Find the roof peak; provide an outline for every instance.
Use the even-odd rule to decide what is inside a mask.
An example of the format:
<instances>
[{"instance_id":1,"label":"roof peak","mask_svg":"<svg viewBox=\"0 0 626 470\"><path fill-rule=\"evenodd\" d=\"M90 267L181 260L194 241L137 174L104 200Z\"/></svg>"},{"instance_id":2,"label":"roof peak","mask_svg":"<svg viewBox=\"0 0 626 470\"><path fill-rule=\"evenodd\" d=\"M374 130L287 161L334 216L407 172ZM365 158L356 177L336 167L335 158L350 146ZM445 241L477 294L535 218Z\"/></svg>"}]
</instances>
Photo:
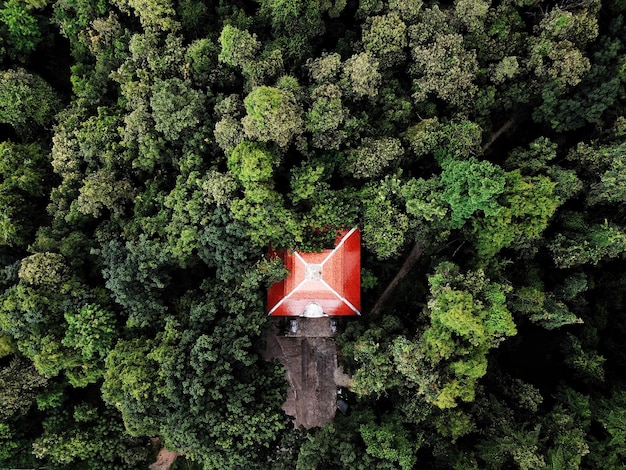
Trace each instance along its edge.
<instances>
[{"instance_id":1,"label":"roof peak","mask_svg":"<svg viewBox=\"0 0 626 470\"><path fill-rule=\"evenodd\" d=\"M278 316L306 316L320 313L316 305L321 309L322 315L360 315L360 231L354 229L341 231L337 238L335 247L321 252L304 252L296 251L272 252L274 256L281 257L289 271L287 278L273 285L268 292L268 314Z\"/></svg>"}]
</instances>

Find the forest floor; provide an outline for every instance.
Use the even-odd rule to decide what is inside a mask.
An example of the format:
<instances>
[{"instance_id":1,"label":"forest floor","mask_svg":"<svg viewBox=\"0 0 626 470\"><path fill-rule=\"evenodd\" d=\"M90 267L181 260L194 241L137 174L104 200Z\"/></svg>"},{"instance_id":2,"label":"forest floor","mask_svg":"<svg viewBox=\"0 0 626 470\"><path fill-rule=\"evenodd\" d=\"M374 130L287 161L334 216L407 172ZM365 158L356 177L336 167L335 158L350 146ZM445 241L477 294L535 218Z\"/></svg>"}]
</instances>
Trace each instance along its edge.
<instances>
[{"instance_id":1,"label":"forest floor","mask_svg":"<svg viewBox=\"0 0 626 470\"><path fill-rule=\"evenodd\" d=\"M285 413L294 418L294 426L309 428L322 426L332 421L337 409L337 386L349 386L350 378L342 372L337 363L337 348L334 338L327 336L319 336L325 334L325 329L315 324L321 322L329 322L329 318L311 319L297 318L298 323L308 325L308 328L303 328L294 335L282 336L275 328L267 334L267 348L264 354L266 360L278 359L286 369L286 378L289 384L286 401L283 406Z\"/></svg>"},{"instance_id":2,"label":"forest floor","mask_svg":"<svg viewBox=\"0 0 626 470\"><path fill-rule=\"evenodd\" d=\"M171 451L165 448L161 448L158 453L156 461L149 466L149 470L169 470L174 464L177 458L183 454L177 452ZM153 440L153 444L159 445L159 438Z\"/></svg>"}]
</instances>

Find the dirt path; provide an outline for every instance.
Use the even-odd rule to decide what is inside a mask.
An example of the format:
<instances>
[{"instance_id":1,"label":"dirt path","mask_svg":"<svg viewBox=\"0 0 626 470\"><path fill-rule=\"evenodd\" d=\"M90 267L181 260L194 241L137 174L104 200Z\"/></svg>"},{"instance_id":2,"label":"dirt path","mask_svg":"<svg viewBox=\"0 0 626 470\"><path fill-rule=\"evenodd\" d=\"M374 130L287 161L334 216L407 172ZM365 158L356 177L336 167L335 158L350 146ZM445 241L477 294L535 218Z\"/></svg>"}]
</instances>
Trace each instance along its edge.
<instances>
[{"instance_id":1,"label":"dirt path","mask_svg":"<svg viewBox=\"0 0 626 470\"><path fill-rule=\"evenodd\" d=\"M149 466L149 470L169 470L173 465L177 458L182 455L182 454L169 450L165 448L161 448L157 456L157 460ZM155 438L153 441L153 445L157 445L161 442L159 438Z\"/></svg>"}]
</instances>

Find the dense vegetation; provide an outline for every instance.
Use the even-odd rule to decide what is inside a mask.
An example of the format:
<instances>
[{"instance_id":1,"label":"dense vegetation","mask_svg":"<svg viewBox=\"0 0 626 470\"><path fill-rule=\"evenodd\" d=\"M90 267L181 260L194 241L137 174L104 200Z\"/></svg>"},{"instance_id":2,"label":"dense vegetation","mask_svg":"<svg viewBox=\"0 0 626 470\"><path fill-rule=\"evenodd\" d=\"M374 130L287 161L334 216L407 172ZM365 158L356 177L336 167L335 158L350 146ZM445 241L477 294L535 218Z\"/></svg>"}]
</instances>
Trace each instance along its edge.
<instances>
[{"instance_id":1,"label":"dense vegetation","mask_svg":"<svg viewBox=\"0 0 626 470\"><path fill-rule=\"evenodd\" d=\"M209 469L396 469L426 468L617 469L626 466L626 268L626 2L622 0L459 0L442 2L414 0L2 0L0 12L0 466L81 469L144 468L154 457L150 437L185 455L178 465ZM262 361L265 291L285 271L266 256L268 246L313 249L324 245L323 229L360 226L363 236L363 318L341 324L342 363L354 377L350 411L322 429L294 430L281 408L287 390L280 365ZM422 257L383 306L367 314L415 246Z\"/></svg>"}]
</instances>

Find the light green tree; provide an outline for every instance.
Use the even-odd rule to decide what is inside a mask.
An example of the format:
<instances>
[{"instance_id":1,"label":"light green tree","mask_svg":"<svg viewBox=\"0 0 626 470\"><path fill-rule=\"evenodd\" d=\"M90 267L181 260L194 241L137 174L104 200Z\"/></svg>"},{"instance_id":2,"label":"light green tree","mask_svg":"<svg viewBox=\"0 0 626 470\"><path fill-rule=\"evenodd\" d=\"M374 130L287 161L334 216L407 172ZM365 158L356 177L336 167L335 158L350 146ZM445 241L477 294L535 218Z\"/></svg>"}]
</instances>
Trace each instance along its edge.
<instances>
[{"instance_id":1,"label":"light green tree","mask_svg":"<svg viewBox=\"0 0 626 470\"><path fill-rule=\"evenodd\" d=\"M499 209L498 197L505 191L505 173L501 168L487 161L479 161L474 158L468 160L460 161L452 161L446 164L440 178L440 183L443 189L442 198L449 206L451 211L451 228L461 228L466 220L473 215L477 210L488 216L495 215Z\"/></svg>"},{"instance_id":2,"label":"light green tree","mask_svg":"<svg viewBox=\"0 0 626 470\"><path fill-rule=\"evenodd\" d=\"M390 138L376 139L366 138L358 148L350 152L348 157L347 168L356 178L372 178L380 175L391 166L398 163L399 159L404 155L404 150L399 139Z\"/></svg>"},{"instance_id":3,"label":"light green tree","mask_svg":"<svg viewBox=\"0 0 626 470\"><path fill-rule=\"evenodd\" d=\"M390 67L401 63L405 57L405 50L408 44L406 31L407 29L406 25L395 11L381 16L373 16L369 18L363 28L363 42L366 52L371 53L379 62L382 67Z\"/></svg>"},{"instance_id":4,"label":"light green tree","mask_svg":"<svg viewBox=\"0 0 626 470\"><path fill-rule=\"evenodd\" d=\"M42 39L42 33L36 17L29 10L27 2L21 2L18 0L8 0L0 10L0 20L4 34L3 38L9 48L9 55L14 58L23 59L29 54L33 52Z\"/></svg>"},{"instance_id":5,"label":"light green tree","mask_svg":"<svg viewBox=\"0 0 626 470\"><path fill-rule=\"evenodd\" d=\"M244 103L247 114L242 120L244 130L249 138L266 142L274 142L280 147L286 147L294 137L302 132L303 123L301 106L297 102L295 96L291 92L267 86L261 86L256 88L245 98Z\"/></svg>"},{"instance_id":6,"label":"light green tree","mask_svg":"<svg viewBox=\"0 0 626 470\"><path fill-rule=\"evenodd\" d=\"M555 183L545 176L524 177L517 170L505 174L506 186L499 200L500 206L488 214L474 219L473 226L473 233L479 253L483 256L493 256L501 249L505 247L524 248L540 238L561 201L555 194Z\"/></svg>"},{"instance_id":7,"label":"light green tree","mask_svg":"<svg viewBox=\"0 0 626 470\"><path fill-rule=\"evenodd\" d=\"M473 401L476 382L487 372L487 354L490 349L496 347L509 336L515 335L517 331L511 315L506 306L507 286L489 281L481 271L471 272L462 275L452 263L443 263L438 266L434 275L429 278L431 297L428 303L428 307L431 323L421 338L426 359L434 367L441 367L443 374L438 385L437 397L431 402L440 408L456 407L458 400Z\"/></svg>"},{"instance_id":8,"label":"light green tree","mask_svg":"<svg viewBox=\"0 0 626 470\"><path fill-rule=\"evenodd\" d=\"M379 61L370 53L366 52L354 55L347 60L344 65L344 75L350 85L349 89L358 97L368 97L373 98L377 96L381 80L381 75L379 71Z\"/></svg>"},{"instance_id":9,"label":"light green tree","mask_svg":"<svg viewBox=\"0 0 626 470\"><path fill-rule=\"evenodd\" d=\"M245 141L235 147L228 157L228 166L231 173L244 187L251 187L257 184L273 184L272 177L275 169L278 165L279 160L277 155L263 144Z\"/></svg>"},{"instance_id":10,"label":"light green tree","mask_svg":"<svg viewBox=\"0 0 626 470\"><path fill-rule=\"evenodd\" d=\"M115 314L107 310L96 304L86 304L77 313L66 313L64 316L68 326L64 339L62 341L63 345L79 350L83 358L87 361L91 361L104 360L113 346L113 342L117 335Z\"/></svg>"},{"instance_id":11,"label":"light green tree","mask_svg":"<svg viewBox=\"0 0 626 470\"><path fill-rule=\"evenodd\" d=\"M414 82L415 91L412 97L418 102L426 100L431 93L456 107L465 108L471 103L478 90L475 80L478 69L478 64L475 51L465 49L463 36L459 34L441 34L436 37L434 43L416 46L412 49Z\"/></svg>"},{"instance_id":12,"label":"light green tree","mask_svg":"<svg viewBox=\"0 0 626 470\"><path fill-rule=\"evenodd\" d=\"M225 25L221 33L219 40L221 47L221 51L219 54L219 60L229 65L236 67L248 68L256 56L260 49L260 45L255 36L244 30L242 30L230 25Z\"/></svg>"}]
</instances>

